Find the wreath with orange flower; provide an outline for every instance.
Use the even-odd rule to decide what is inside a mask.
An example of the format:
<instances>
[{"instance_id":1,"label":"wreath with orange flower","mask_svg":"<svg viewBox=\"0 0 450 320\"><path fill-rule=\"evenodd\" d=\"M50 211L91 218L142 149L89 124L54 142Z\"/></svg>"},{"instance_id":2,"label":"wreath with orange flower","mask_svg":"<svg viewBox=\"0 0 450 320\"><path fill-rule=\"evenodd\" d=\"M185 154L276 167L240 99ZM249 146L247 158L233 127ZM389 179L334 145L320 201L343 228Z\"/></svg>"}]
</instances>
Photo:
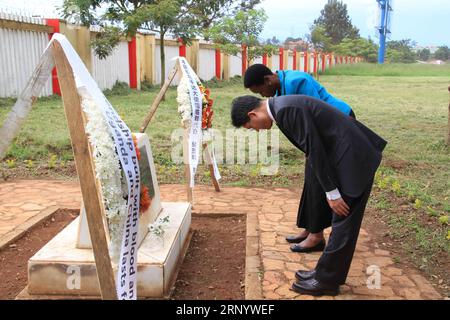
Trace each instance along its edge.
<instances>
[{"instance_id":1,"label":"wreath with orange flower","mask_svg":"<svg viewBox=\"0 0 450 320\"><path fill-rule=\"evenodd\" d=\"M140 200L139 213L142 214L147 211L150 206L151 206L152 200L152 199L149 192L149 188L141 182L140 189ZM141 154L137 144L137 138L134 134L132 135L138 161L142 160L141 159Z\"/></svg>"},{"instance_id":2,"label":"wreath with orange flower","mask_svg":"<svg viewBox=\"0 0 450 320\"><path fill-rule=\"evenodd\" d=\"M213 104L214 102L210 97L210 91L207 87L206 89L200 82L199 86L200 90L201 91L203 96L202 103L202 129L205 130L212 128L212 120L214 113L212 109Z\"/></svg>"}]
</instances>

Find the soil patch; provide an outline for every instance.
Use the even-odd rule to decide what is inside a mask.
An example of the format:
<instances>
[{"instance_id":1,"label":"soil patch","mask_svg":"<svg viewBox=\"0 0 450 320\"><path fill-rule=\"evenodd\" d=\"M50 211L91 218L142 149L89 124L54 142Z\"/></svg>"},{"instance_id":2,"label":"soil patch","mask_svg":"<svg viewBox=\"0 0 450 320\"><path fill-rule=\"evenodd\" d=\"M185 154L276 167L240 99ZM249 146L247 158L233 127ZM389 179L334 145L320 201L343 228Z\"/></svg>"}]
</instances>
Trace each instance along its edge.
<instances>
[{"instance_id":1,"label":"soil patch","mask_svg":"<svg viewBox=\"0 0 450 320\"><path fill-rule=\"evenodd\" d=\"M24 234L21 238L10 244L0 251L0 281L0 300L10 299L14 299L19 292L27 285L27 268L28 260L59 232L79 215L79 210L75 210L59 209L46 220L35 226Z\"/></svg>"},{"instance_id":2,"label":"soil patch","mask_svg":"<svg viewBox=\"0 0 450 320\"><path fill-rule=\"evenodd\" d=\"M171 298L175 300L182 299L193 300L197 299L202 300L229 300L243 300L245 296L244 288L245 268L246 228L246 220L244 215L223 217L219 217L199 215L193 215L191 227L194 232L189 248L179 272Z\"/></svg>"}]
</instances>

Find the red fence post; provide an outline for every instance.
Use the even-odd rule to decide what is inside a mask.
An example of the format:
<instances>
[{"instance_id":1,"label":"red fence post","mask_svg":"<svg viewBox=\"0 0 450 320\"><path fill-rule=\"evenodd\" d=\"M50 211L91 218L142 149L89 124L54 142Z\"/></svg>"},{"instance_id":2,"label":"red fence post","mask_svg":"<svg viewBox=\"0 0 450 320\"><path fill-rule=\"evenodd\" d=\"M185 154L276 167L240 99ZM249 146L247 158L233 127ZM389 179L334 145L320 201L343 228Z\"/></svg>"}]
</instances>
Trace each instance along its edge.
<instances>
[{"instance_id":1,"label":"red fence post","mask_svg":"<svg viewBox=\"0 0 450 320\"><path fill-rule=\"evenodd\" d=\"M242 75L243 77L247 68L247 46L244 44L242 44Z\"/></svg>"},{"instance_id":2,"label":"red fence post","mask_svg":"<svg viewBox=\"0 0 450 320\"><path fill-rule=\"evenodd\" d=\"M283 48L279 48L279 70L284 70L283 60L284 56L284 50Z\"/></svg>"},{"instance_id":3,"label":"red fence post","mask_svg":"<svg viewBox=\"0 0 450 320\"><path fill-rule=\"evenodd\" d=\"M186 59L186 46L182 39L180 38L178 39L179 45L179 56L181 57L185 57Z\"/></svg>"},{"instance_id":4,"label":"red fence post","mask_svg":"<svg viewBox=\"0 0 450 320\"><path fill-rule=\"evenodd\" d=\"M56 94L61 96L61 92L58 79L56 67L55 66L52 70L52 94ZM48 37L50 41L54 33L59 33L60 31L59 23L59 19L45 19L47 26L49 26L53 28L53 33L48 33Z\"/></svg>"},{"instance_id":5,"label":"red fence post","mask_svg":"<svg viewBox=\"0 0 450 320\"><path fill-rule=\"evenodd\" d=\"M325 72L326 65L326 61L325 56L326 58L325 54L322 54L322 73Z\"/></svg>"},{"instance_id":6,"label":"red fence post","mask_svg":"<svg viewBox=\"0 0 450 320\"><path fill-rule=\"evenodd\" d=\"M215 74L216 78L220 80L221 78L221 54L220 49L216 49L215 52Z\"/></svg>"},{"instance_id":7,"label":"red fence post","mask_svg":"<svg viewBox=\"0 0 450 320\"><path fill-rule=\"evenodd\" d=\"M129 65L129 80L130 88L135 89L137 89L137 60L136 41L136 37L132 37L131 41L128 42Z\"/></svg>"},{"instance_id":8,"label":"red fence post","mask_svg":"<svg viewBox=\"0 0 450 320\"><path fill-rule=\"evenodd\" d=\"M317 54L318 53L314 52L314 57L313 62L314 60L313 74L316 75L317 73Z\"/></svg>"},{"instance_id":9,"label":"red fence post","mask_svg":"<svg viewBox=\"0 0 450 320\"><path fill-rule=\"evenodd\" d=\"M306 50L304 53L304 72L306 72L307 74L308 70L308 53Z\"/></svg>"},{"instance_id":10,"label":"red fence post","mask_svg":"<svg viewBox=\"0 0 450 320\"><path fill-rule=\"evenodd\" d=\"M267 65L267 54L265 54L267 53L263 54L262 61L262 65L263 63L266 67Z\"/></svg>"},{"instance_id":11,"label":"red fence post","mask_svg":"<svg viewBox=\"0 0 450 320\"><path fill-rule=\"evenodd\" d=\"M297 70L297 52L294 48L293 55L293 70Z\"/></svg>"}]
</instances>

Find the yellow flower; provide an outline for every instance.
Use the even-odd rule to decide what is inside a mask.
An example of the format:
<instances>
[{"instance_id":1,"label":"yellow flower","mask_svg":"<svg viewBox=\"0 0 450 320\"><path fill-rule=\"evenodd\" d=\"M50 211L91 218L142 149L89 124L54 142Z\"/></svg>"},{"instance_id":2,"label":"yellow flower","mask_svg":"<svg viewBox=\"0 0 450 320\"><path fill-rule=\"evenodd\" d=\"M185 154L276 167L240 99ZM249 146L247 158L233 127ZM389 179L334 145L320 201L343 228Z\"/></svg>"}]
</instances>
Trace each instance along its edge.
<instances>
[{"instance_id":1,"label":"yellow flower","mask_svg":"<svg viewBox=\"0 0 450 320\"><path fill-rule=\"evenodd\" d=\"M448 216L444 215L440 217L439 216L439 220L441 224L446 225L448 224L449 218Z\"/></svg>"},{"instance_id":2,"label":"yellow flower","mask_svg":"<svg viewBox=\"0 0 450 320\"><path fill-rule=\"evenodd\" d=\"M16 165L16 163L14 159L8 159L7 161L6 159L6 163L8 167L9 168L14 168Z\"/></svg>"},{"instance_id":3,"label":"yellow flower","mask_svg":"<svg viewBox=\"0 0 450 320\"><path fill-rule=\"evenodd\" d=\"M414 205L415 208L418 209L422 207L422 201L420 199L416 199Z\"/></svg>"}]
</instances>

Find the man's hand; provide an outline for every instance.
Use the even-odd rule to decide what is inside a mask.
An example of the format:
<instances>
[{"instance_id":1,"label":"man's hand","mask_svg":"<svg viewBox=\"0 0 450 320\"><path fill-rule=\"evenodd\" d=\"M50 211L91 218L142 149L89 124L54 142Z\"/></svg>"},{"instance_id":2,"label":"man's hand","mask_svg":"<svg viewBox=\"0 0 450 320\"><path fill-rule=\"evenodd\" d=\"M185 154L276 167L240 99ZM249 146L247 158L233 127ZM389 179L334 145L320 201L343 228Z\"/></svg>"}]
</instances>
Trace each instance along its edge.
<instances>
[{"instance_id":1,"label":"man's hand","mask_svg":"<svg viewBox=\"0 0 450 320\"><path fill-rule=\"evenodd\" d=\"M349 207L342 198L338 198L340 199L332 200L327 200L330 207L337 215L345 217L348 216L349 212Z\"/></svg>"}]
</instances>

